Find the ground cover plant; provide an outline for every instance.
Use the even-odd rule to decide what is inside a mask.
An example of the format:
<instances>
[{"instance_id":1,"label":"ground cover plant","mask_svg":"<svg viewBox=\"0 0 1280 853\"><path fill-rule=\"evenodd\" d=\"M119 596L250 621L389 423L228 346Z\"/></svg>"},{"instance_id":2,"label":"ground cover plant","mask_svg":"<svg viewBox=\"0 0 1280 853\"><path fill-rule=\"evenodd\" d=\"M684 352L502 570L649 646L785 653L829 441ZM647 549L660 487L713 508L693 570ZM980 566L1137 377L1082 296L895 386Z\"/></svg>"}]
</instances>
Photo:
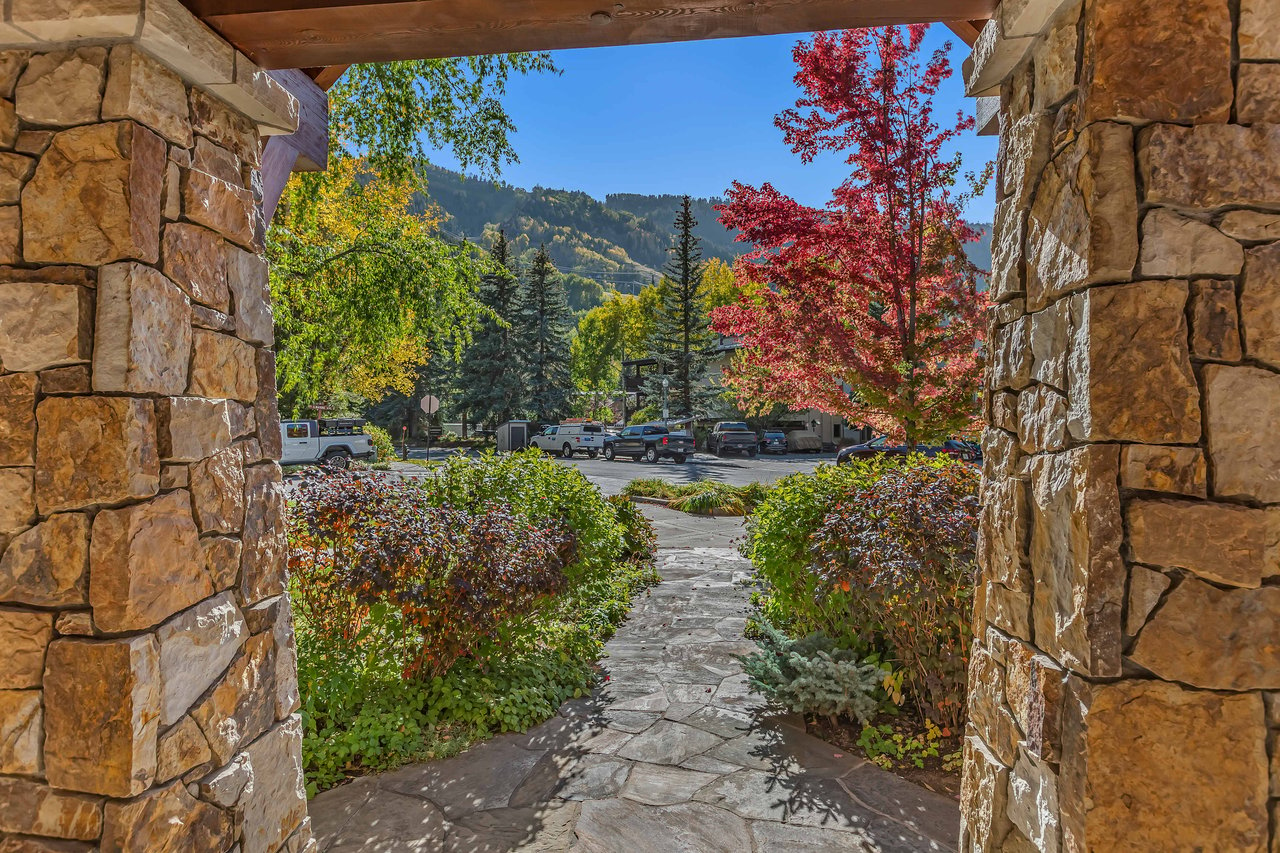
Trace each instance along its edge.
<instances>
[{"instance_id":1,"label":"ground cover plant","mask_svg":"<svg viewBox=\"0 0 1280 853\"><path fill-rule=\"evenodd\" d=\"M655 498L667 501L670 508L693 514L716 514L734 516L744 516L751 513L767 493L769 487L759 483L752 483L742 486L735 486L714 481L700 481L684 484L675 484L656 478L641 478L630 481L622 490L623 495Z\"/></svg>"},{"instance_id":2,"label":"ground cover plant","mask_svg":"<svg viewBox=\"0 0 1280 853\"><path fill-rule=\"evenodd\" d=\"M819 467L813 474L795 474L777 482L748 521L748 536L742 552L754 562L761 587L754 596L759 618L756 633L761 650L752 666L763 672L764 662L784 647L790 659L790 678L756 679L759 691L778 698L779 684L797 694L789 685L815 666L829 670L837 652L846 663L844 679L852 686L863 683L852 677L858 664L881 666L878 719L868 718L865 703L858 713L843 713L856 732L840 739L858 744L871 758L892 767L923 765L954 770L954 755L963 724L976 542L978 470L953 459L914 457L856 460L848 465ZM811 692L807 714L830 716L831 699ZM790 638L791 646L782 645L778 632Z\"/></svg>"},{"instance_id":3,"label":"ground cover plant","mask_svg":"<svg viewBox=\"0 0 1280 853\"><path fill-rule=\"evenodd\" d=\"M565 699L588 692L602 645L627 613L632 595L657 579L653 564L654 533L645 518L629 506L607 500L572 467L559 466L535 452L470 460L459 457L435 466L431 477L413 480L359 472L314 471L304 476L289 504L290 586L296 620L304 729L303 755L309 794L330 786L347 776L452 754L476 739L501 731L523 730L552 715Z\"/></svg>"}]
</instances>

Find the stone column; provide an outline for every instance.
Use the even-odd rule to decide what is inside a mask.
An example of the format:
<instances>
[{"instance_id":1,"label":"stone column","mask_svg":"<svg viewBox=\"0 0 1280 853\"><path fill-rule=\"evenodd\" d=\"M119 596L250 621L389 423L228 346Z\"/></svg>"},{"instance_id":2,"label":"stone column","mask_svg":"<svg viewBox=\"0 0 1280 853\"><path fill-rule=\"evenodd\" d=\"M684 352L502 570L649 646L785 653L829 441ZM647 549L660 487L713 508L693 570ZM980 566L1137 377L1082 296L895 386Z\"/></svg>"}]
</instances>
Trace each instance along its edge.
<instances>
[{"instance_id":1,"label":"stone column","mask_svg":"<svg viewBox=\"0 0 1280 853\"><path fill-rule=\"evenodd\" d=\"M300 765L300 728L291 619L284 589L284 541L272 329L256 187L261 131L280 132L297 116L291 97L170 0L118 1L99 19L83 4L11 0L0 33L0 389L0 849L7 851L296 851L312 849Z\"/></svg>"},{"instance_id":2,"label":"stone column","mask_svg":"<svg viewBox=\"0 0 1280 853\"><path fill-rule=\"evenodd\" d=\"M1001 135L986 400L984 505L962 798L964 851L1277 850L1277 845L1280 691L1280 63L1279 0L1044 0L1005 0L965 67L971 95L999 94Z\"/></svg>"}]
</instances>

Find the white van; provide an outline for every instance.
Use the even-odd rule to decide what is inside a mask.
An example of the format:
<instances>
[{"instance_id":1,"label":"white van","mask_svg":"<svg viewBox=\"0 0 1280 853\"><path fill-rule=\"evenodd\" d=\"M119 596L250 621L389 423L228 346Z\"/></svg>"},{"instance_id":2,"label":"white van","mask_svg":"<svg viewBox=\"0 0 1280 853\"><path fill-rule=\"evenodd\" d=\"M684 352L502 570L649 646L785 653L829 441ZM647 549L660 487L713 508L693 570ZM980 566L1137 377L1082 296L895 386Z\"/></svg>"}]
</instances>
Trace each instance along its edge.
<instances>
[{"instance_id":1,"label":"white van","mask_svg":"<svg viewBox=\"0 0 1280 853\"><path fill-rule=\"evenodd\" d=\"M572 422L548 427L531 438L529 445L554 455L571 458L577 453L584 452L594 460L603 449L606 436L605 427L601 423L585 422Z\"/></svg>"}]
</instances>

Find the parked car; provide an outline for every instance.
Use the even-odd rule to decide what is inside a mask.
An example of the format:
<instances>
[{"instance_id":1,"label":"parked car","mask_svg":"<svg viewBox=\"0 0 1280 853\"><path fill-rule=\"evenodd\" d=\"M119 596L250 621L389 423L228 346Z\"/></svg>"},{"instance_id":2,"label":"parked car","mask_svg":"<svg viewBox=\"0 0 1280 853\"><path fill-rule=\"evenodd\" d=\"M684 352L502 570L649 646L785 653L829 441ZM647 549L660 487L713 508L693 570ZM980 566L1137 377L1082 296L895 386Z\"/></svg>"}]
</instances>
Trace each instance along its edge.
<instances>
[{"instance_id":1,"label":"parked car","mask_svg":"<svg viewBox=\"0 0 1280 853\"><path fill-rule=\"evenodd\" d=\"M980 464L983 460L981 447L978 443L957 439L947 439L940 447L938 451L956 456L963 461L976 463Z\"/></svg>"},{"instance_id":2,"label":"parked car","mask_svg":"<svg viewBox=\"0 0 1280 853\"><path fill-rule=\"evenodd\" d=\"M564 458L572 458L576 453L584 452L593 460L605 447L606 431L601 423L569 423L548 427L530 439L529 445L554 455L558 454Z\"/></svg>"},{"instance_id":3,"label":"parked car","mask_svg":"<svg viewBox=\"0 0 1280 853\"><path fill-rule=\"evenodd\" d=\"M757 454L759 440L756 434L748 428L747 424L743 422L717 422L707 439L707 452L721 457L727 452L733 452L753 457Z\"/></svg>"},{"instance_id":4,"label":"parked car","mask_svg":"<svg viewBox=\"0 0 1280 853\"><path fill-rule=\"evenodd\" d=\"M822 451L823 445L822 438L810 430L793 430L787 434L787 446L789 451L798 452L818 453Z\"/></svg>"},{"instance_id":5,"label":"parked car","mask_svg":"<svg viewBox=\"0 0 1280 853\"><path fill-rule=\"evenodd\" d=\"M908 455L909 451L905 444L890 443L887 436L881 436L868 442L843 448L837 453L837 464L842 464L857 458L867 458L879 455ZM927 457L934 457L941 454L954 456L964 461L981 462L981 449L973 443L956 439L949 439L938 445L918 445L914 451Z\"/></svg>"},{"instance_id":6,"label":"parked car","mask_svg":"<svg viewBox=\"0 0 1280 853\"><path fill-rule=\"evenodd\" d=\"M844 447L837 452L836 464L844 464L855 459L868 458L879 455L906 455L907 450L906 445L890 444L887 436L883 435L869 441Z\"/></svg>"},{"instance_id":7,"label":"parked car","mask_svg":"<svg viewBox=\"0 0 1280 853\"><path fill-rule=\"evenodd\" d=\"M786 454L788 451L788 446L786 434L780 431L765 431L759 443L759 451L762 453L775 453Z\"/></svg>"},{"instance_id":8,"label":"parked car","mask_svg":"<svg viewBox=\"0 0 1280 853\"><path fill-rule=\"evenodd\" d=\"M376 460L376 452L371 437L363 432L365 420L352 418L282 421L280 425L282 444L281 463L286 465L322 462L334 463L345 467L354 458L372 462Z\"/></svg>"},{"instance_id":9,"label":"parked car","mask_svg":"<svg viewBox=\"0 0 1280 853\"><path fill-rule=\"evenodd\" d=\"M694 438L686 432L670 432L665 426L658 424L626 426L617 437L604 446L604 457L610 461L618 457L628 457L637 460L642 458L654 464L664 458L669 458L678 463L683 463L695 450Z\"/></svg>"}]
</instances>

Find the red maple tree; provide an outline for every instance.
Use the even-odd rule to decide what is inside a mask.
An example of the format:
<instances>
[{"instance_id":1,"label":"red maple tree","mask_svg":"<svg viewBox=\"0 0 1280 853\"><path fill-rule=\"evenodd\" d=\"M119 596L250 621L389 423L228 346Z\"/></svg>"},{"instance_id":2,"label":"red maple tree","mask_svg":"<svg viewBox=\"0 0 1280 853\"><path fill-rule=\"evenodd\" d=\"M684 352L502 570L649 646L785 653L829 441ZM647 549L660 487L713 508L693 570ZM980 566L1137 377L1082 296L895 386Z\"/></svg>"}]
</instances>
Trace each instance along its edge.
<instances>
[{"instance_id":1,"label":"red maple tree","mask_svg":"<svg viewBox=\"0 0 1280 853\"><path fill-rule=\"evenodd\" d=\"M981 374L980 327L987 300L975 287L979 272L963 253L963 244L980 235L959 216L965 196L953 193L961 158L942 156L945 144L975 124L960 114L952 127L940 128L933 118L931 100L951 68L942 49L922 65L917 58L926 28L919 26L819 33L793 50L802 97L774 120L804 163L827 151L844 152L853 171L821 209L803 205L766 183L757 188L734 182L719 219L755 246L735 267L743 294L736 303L713 311L713 329L740 338L743 350L725 378L744 406L756 410L780 403L793 408L816 408L877 429L912 446L972 427ZM986 177L969 176L976 190ZM747 288L751 281L768 283L768 287Z\"/></svg>"}]
</instances>

